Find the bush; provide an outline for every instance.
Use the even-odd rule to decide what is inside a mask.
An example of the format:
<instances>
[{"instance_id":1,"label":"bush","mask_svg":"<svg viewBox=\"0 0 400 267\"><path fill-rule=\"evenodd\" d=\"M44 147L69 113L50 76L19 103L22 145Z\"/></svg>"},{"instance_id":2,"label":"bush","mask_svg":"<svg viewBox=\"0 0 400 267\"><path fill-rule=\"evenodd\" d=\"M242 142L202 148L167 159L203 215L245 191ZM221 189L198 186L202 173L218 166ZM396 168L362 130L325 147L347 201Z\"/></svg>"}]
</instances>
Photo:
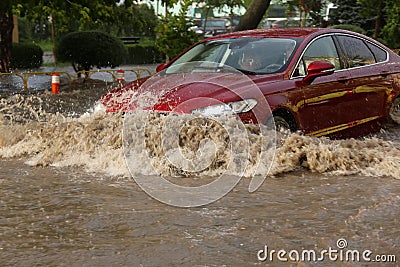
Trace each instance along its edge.
<instances>
[{"instance_id":1,"label":"bush","mask_svg":"<svg viewBox=\"0 0 400 267\"><path fill-rule=\"evenodd\" d=\"M360 27L358 26L347 24L337 24L339 25L334 25L329 27L335 29L340 29L347 30L355 32L366 35L366 31Z\"/></svg>"},{"instance_id":2,"label":"bush","mask_svg":"<svg viewBox=\"0 0 400 267\"><path fill-rule=\"evenodd\" d=\"M12 69L19 68L37 68L41 66L43 62L43 51L40 46L32 43L12 43L11 60L10 65Z\"/></svg>"},{"instance_id":3,"label":"bush","mask_svg":"<svg viewBox=\"0 0 400 267\"><path fill-rule=\"evenodd\" d=\"M66 35L59 41L57 56L60 61L71 62L76 72L82 70L88 71L94 67L100 68L103 67L111 67L113 68L122 64L127 54L126 49L122 42L117 38L111 36L105 33L94 31L84 31L80 32L73 32Z\"/></svg>"},{"instance_id":4,"label":"bush","mask_svg":"<svg viewBox=\"0 0 400 267\"><path fill-rule=\"evenodd\" d=\"M146 45L134 44L136 45L131 45L127 46L128 52L128 56L125 62L127 64L150 64L163 62L165 58L165 55L164 55L156 49L154 45Z\"/></svg>"}]
</instances>

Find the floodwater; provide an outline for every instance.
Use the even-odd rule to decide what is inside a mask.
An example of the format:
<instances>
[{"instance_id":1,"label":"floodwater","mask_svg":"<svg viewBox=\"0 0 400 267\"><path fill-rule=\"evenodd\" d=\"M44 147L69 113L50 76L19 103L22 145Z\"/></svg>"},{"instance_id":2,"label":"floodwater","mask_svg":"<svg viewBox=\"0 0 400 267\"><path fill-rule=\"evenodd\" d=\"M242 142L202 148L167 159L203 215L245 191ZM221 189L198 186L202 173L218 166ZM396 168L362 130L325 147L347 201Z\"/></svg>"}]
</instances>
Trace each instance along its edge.
<instances>
[{"instance_id":1,"label":"floodwater","mask_svg":"<svg viewBox=\"0 0 400 267\"><path fill-rule=\"evenodd\" d=\"M95 108L97 100L111 85L100 82L86 84L77 80L56 96L45 90L31 90L27 93L2 92L0 102L0 261L3 266L400 266L400 124L392 123L379 133L360 139L334 140L307 137L294 134L279 142L272 167L258 170L266 179L255 192L249 193L248 188L251 178L244 176L233 190L215 202L199 207L180 208L162 203L145 193L132 178L131 173L145 178L149 168L154 168L184 183L192 185L215 178L224 164L216 164L193 176L178 171L169 164L156 165L138 155L135 170L129 169L124 156L122 136L123 118L119 115L109 115ZM198 127L183 133L190 140L205 133ZM156 150L158 138L153 130L146 144ZM229 153L219 153L219 158L229 157ZM307 260L313 251L317 257ZM142 120L149 119L143 115Z\"/></svg>"}]
</instances>

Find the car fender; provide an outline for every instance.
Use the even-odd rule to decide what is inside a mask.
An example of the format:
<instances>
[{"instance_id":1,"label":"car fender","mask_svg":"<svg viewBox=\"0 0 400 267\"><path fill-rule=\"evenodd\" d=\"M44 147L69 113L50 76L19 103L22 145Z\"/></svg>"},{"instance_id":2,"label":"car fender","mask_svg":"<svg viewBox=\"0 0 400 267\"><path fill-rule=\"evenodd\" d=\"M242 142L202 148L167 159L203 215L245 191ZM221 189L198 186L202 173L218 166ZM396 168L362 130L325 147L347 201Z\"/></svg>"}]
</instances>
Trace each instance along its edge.
<instances>
[{"instance_id":1,"label":"car fender","mask_svg":"<svg viewBox=\"0 0 400 267\"><path fill-rule=\"evenodd\" d=\"M275 114L280 111L284 111L290 114L293 118L297 126L299 125L299 122L297 114L296 109L289 101L286 96L280 94L278 95L265 96L267 101L270 106L272 113Z\"/></svg>"}]
</instances>

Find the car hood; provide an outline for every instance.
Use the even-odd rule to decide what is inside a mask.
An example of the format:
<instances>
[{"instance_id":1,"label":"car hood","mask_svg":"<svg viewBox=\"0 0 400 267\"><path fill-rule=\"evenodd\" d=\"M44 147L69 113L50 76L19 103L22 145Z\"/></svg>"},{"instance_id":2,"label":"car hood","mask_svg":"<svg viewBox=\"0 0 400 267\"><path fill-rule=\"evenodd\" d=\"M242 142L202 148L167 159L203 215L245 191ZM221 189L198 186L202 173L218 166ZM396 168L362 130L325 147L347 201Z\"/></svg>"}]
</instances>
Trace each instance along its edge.
<instances>
[{"instance_id":1,"label":"car hood","mask_svg":"<svg viewBox=\"0 0 400 267\"><path fill-rule=\"evenodd\" d=\"M229 102L249 98L262 98L265 92L261 93L258 84L268 84L283 78L279 75L255 76L249 76L239 73L213 73L206 72L202 73L157 74L153 76L137 80L122 87L115 88L101 98L101 102L105 105L108 112L120 112L133 111L138 109L145 110L153 110L159 112L189 113L195 109L216 104Z\"/></svg>"},{"instance_id":2,"label":"car hood","mask_svg":"<svg viewBox=\"0 0 400 267\"><path fill-rule=\"evenodd\" d=\"M128 107L130 102L131 96L135 95L140 87L144 82L151 77L146 77L131 82L114 88L100 98L100 102L106 107L107 112L114 112L125 111Z\"/></svg>"}]
</instances>

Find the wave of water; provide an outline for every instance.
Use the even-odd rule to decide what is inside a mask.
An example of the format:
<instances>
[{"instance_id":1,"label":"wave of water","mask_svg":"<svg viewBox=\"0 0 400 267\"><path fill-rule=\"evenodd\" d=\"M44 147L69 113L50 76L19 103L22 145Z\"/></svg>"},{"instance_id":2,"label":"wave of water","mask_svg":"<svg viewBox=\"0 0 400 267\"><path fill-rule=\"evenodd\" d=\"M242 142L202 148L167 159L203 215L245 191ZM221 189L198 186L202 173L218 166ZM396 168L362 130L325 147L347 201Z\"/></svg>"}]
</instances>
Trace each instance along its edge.
<instances>
[{"instance_id":1,"label":"wave of water","mask_svg":"<svg viewBox=\"0 0 400 267\"><path fill-rule=\"evenodd\" d=\"M82 167L89 172L105 174L111 176L131 177L126 165L122 140L123 118L120 114L107 114L101 110L94 111L94 99L88 107L88 96L82 97L86 91L64 93L56 102L54 97L45 93L32 95L14 94L3 97L0 102L0 158L23 158L27 164L34 166ZM265 176L274 176L301 169L308 171L332 175L348 175L359 174L367 176L390 176L396 178L400 178L400 142L398 125L393 125L379 134L359 139L333 140L326 138L316 138L293 134L283 139L277 148L271 170L265 161L256 159L255 153L240 156L236 161L251 165L260 162L256 173ZM182 146L186 147L186 152L182 150L186 158L195 157L200 152L213 156L217 155L217 160L210 159L209 164L198 173L207 176L217 175L225 170L224 163L229 162L231 154L229 149L232 145L226 132L216 123L201 127L197 125L187 125L181 129L179 139ZM147 129L146 138L147 155L152 153L159 158L163 151L158 151L161 139L165 144L171 136L163 136L157 125L181 123L181 116L165 117L159 116L155 119L147 113L135 115L137 125L154 125ZM150 170L173 176L192 176L192 172L186 173L169 160L165 160L156 166L150 162L148 156L143 156L143 151L138 150L136 175L148 175ZM260 151L263 147L257 131L248 126L250 151ZM210 139L220 140L212 145L200 141L211 133L214 137ZM223 127L235 127L237 125L229 123L228 118ZM76 96L76 102L69 100ZM243 173L233 173L238 176ZM58 105L61 110L54 107Z\"/></svg>"}]
</instances>

